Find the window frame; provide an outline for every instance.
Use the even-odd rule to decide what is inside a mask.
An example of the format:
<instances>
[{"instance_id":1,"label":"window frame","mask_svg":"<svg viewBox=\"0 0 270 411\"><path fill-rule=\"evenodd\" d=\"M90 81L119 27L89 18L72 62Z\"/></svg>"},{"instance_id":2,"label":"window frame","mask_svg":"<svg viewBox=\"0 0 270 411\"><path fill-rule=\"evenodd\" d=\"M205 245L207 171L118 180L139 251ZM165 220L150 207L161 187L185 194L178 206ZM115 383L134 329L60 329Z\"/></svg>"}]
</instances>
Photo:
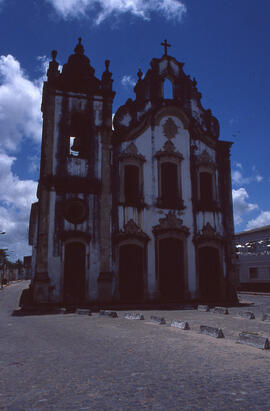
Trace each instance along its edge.
<instances>
[{"instance_id":1,"label":"window frame","mask_svg":"<svg viewBox=\"0 0 270 411\"><path fill-rule=\"evenodd\" d=\"M205 149L201 154L196 161L196 172L197 186L196 191L197 201L197 209L200 211L216 211L219 209L218 190L217 183L218 179L217 172L217 165L211 158L208 152ZM211 174L212 178L212 199L206 202L201 200L200 173L207 173Z\"/></svg>"},{"instance_id":2,"label":"window frame","mask_svg":"<svg viewBox=\"0 0 270 411\"><path fill-rule=\"evenodd\" d=\"M144 202L144 190L143 165L143 161L137 158L122 158L119 162L120 184L120 203L125 205L132 206L137 206L137 207L143 204ZM125 167L128 166L135 166L139 169L138 178L139 178L138 185L138 200L132 201L127 202L125 195Z\"/></svg>"},{"instance_id":3,"label":"window frame","mask_svg":"<svg viewBox=\"0 0 270 411\"><path fill-rule=\"evenodd\" d=\"M158 193L157 204L159 208L172 209L182 209L184 208L182 196L182 181L181 162L181 158L174 156L168 155L165 153L159 156L158 161ZM177 175L177 189L175 201L175 204L166 204L166 199L163 198L162 189L162 165L166 163L170 163L176 165Z\"/></svg>"},{"instance_id":4,"label":"window frame","mask_svg":"<svg viewBox=\"0 0 270 411\"><path fill-rule=\"evenodd\" d=\"M249 266L249 279L252 280L257 280L259 278L258 267L251 266L250 268ZM254 271L252 274L251 270L255 270Z\"/></svg>"}]
</instances>

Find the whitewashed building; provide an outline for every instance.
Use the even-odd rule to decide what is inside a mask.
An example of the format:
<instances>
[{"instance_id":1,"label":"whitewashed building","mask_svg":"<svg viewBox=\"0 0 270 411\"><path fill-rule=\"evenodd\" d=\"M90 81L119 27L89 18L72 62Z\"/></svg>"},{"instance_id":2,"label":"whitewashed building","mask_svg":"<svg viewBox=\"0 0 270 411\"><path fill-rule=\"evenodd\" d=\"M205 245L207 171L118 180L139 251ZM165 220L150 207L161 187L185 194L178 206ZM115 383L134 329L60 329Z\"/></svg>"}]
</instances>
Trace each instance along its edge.
<instances>
[{"instance_id":1,"label":"whitewashed building","mask_svg":"<svg viewBox=\"0 0 270 411\"><path fill-rule=\"evenodd\" d=\"M270 225L265 226L237 233L235 235L236 258L235 263L236 276L239 290L252 291L265 291L270 292Z\"/></svg>"},{"instance_id":2,"label":"whitewashed building","mask_svg":"<svg viewBox=\"0 0 270 411\"><path fill-rule=\"evenodd\" d=\"M163 57L152 60L145 76L139 69L134 100L130 99L116 111L112 127L112 107L114 95L108 59L101 79L97 80L80 41L60 73L54 50L48 71L48 79L44 84L42 107L43 117L43 129L38 200L32 207L29 236L33 249L33 294L35 303L83 305L99 302L163 302L195 300L228 300L234 298L231 263L233 230L230 166L230 151L231 143L219 140L219 123L210 111L203 108L195 79L191 80L183 71L183 64L167 54L167 41Z\"/></svg>"}]
</instances>

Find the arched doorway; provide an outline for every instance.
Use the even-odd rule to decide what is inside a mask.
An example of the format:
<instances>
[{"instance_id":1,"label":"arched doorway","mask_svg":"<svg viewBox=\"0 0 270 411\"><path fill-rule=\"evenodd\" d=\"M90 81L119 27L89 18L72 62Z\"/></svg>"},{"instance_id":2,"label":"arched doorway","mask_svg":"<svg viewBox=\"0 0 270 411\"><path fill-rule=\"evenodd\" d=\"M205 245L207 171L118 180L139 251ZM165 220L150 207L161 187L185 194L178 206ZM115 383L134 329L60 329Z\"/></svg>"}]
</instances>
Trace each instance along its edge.
<instances>
[{"instance_id":1,"label":"arched doorway","mask_svg":"<svg viewBox=\"0 0 270 411\"><path fill-rule=\"evenodd\" d=\"M199 280L199 286L200 294L202 298L210 301L218 300L220 295L220 283L221 269L219 252L219 248L208 246L200 247L198 251Z\"/></svg>"},{"instance_id":2,"label":"arched doorway","mask_svg":"<svg viewBox=\"0 0 270 411\"><path fill-rule=\"evenodd\" d=\"M184 298L185 292L184 267L184 250L183 243L180 239L174 238L168 238L159 240L159 253L158 257L159 275L159 285L160 295L163 300L170 301L178 301Z\"/></svg>"},{"instance_id":3,"label":"arched doorway","mask_svg":"<svg viewBox=\"0 0 270 411\"><path fill-rule=\"evenodd\" d=\"M85 245L79 242L73 242L66 244L65 249L64 277L64 303L68 305L79 305L84 303L85 291Z\"/></svg>"},{"instance_id":4,"label":"arched doorway","mask_svg":"<svg viewBox=\"0 0 270 411\"><path fill-rule=\"evenodd\" d=\"M138 301L143 299L144 290L143 261L143 248L137 245L131 244L122 245L119 249L119 285L120 299L123 301Z\"/></svg>"}]
</instances>

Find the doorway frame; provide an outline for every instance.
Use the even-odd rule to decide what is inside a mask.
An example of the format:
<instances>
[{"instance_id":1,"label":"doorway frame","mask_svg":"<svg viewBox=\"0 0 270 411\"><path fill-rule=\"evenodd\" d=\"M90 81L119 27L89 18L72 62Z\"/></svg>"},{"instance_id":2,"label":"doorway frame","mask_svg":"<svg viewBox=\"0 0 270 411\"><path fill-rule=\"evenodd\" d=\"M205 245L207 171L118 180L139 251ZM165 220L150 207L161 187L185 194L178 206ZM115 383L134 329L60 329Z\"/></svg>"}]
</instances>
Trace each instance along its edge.
<instances>
[{"instance_id":1,"label":"doorway frame","mask_svg":"<svg viewBox=\"0 0 270 411\"><path fill-rule=\"evenodd\" d=\"M120 291L120 251L121 247L128 245L141 247L142 253L142 271L143 291L141 301L145 301L147 297L148 286L147 271L146 266L147 268L147 253L146 246L142 242L135 239L131 239L129 240L123 241L117 245L117 268L118 266L117 275L117 282L116 280L117 288L117 294L119 295L119 299L122 300L121 298Z\"/></svg>"},{"instance_id":2,"label":"doorway frame","mask_svg":"<svg viewBox=\"0 0 270 411\"><path fill-rule=\"evenodd\" d=\"M62 242L61 264L62 270L61 269L60 288L61 301L64 305L65 301L64 300L64 296L65 264L65 259L66 245L71 243L78 242L85 246L85 278L84 303L87 304L90 299L89 283L90 281L89 277L90 259L90 238L87 236L80 236L78 232L73 236L69 236L70 233L66 233L66 237L65 235Z\"/></svg>"}]
</instances>

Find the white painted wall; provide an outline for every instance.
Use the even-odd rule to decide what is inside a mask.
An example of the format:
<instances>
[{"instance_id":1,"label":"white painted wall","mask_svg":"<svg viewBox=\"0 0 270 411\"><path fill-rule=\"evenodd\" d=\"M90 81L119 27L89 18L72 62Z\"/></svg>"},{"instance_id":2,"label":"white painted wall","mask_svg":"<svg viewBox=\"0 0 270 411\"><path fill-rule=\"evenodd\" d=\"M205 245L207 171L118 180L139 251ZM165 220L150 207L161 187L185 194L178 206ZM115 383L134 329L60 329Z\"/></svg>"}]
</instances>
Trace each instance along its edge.
<instances>
[{"instance_id":1,"label":"white painted wall","mask_svg":"<svg viewBox=\"0 0 270 411\"><path fill-rule=\"evenodd\" d=\"M139 212L135 207L129 207L119 206L118 210L119 224L120 229L123 229L125 224L132 218L150 238L148 245L148 290L151 297L155 296L156 287L155 248L155 239L152 230L154 226L159 224L159 219L164 217L168 214L169 210L157 208L156 205L158 194L158 167L157 160L153 157L158 151L163 150L163 146L168 140L163 133L163 125L167 121L168 117L172 118L178 128L178 131L175 137L171 139L175 146L177 151L181 153L183 157L181 164L181 174L182 196L186 207L181 213L175 211L176 215L183 220L183 224L190 229L190 234L187 240L188 264L188 273L189 271L188 285L192 296L195 296L196 286L195 251L192 240L193 236L193 222L191 192L190 159L190 138L189 134L178 117L170 115L171 116L164 116L158 125L153 130L149 127L139 136L133 142L136 146L139 153L145 156L146 161L143 165L144 197L146 203L149 207L145 208ZM124 151L130 143L130 141L122 143L121 151Z\"/></svg>"}]
</instances>

